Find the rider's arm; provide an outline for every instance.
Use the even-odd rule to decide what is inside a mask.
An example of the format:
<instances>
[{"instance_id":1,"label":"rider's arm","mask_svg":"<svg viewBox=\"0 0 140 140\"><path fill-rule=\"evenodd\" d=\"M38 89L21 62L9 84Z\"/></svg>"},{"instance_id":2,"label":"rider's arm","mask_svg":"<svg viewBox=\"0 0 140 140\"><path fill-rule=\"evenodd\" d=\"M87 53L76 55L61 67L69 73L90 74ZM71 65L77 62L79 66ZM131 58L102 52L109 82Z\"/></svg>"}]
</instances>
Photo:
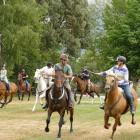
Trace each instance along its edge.
<instances>
[{"instance_id":1,"label":"rider's arm","mask_svg":"<svg viewBox=\"0 0 140 140\"><path fill-rule=\"evenodd\" d=\"M114 67L113 67L108 70L103 72L97 73L95 73L102 76L106 76L110 74L110 73L114 73L113 72Z\"/></svg>"}]
</instances>

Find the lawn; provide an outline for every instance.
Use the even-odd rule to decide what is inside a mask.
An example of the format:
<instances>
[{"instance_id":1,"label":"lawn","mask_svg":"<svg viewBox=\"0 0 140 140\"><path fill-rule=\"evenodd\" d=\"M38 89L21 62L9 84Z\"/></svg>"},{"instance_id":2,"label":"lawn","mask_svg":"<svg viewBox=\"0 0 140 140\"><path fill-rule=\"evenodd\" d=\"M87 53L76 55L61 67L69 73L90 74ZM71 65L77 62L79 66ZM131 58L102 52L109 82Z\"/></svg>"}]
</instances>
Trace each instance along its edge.
<instances>
[{"instance_id":1,"label":"lawn","mask_svg":"<svg viewBox=\"0 0 140 140\"><path fill-rule=\"evenodd\" d=\"M32 96L31 101L18 101L17 98L14 98L13 102L8 105L2 109L0 109L0 140L51 140L55 140L57 133L58 129L58 125L59 115L56 113L53 114L51 119L50 128L50 132L46 133L44 130L46 123L47 112L41 109L41 107L38 103L36 112L31 112L34 102L34 98L36 98ZM62 127L62 140L108 140L111 134L112 130L111 127L108 131L103 128L103 122L104 124L103 118L104 114L103 110L99 109L99 100L97 99L96 98L92 105L92 100L90 99L84 98L81 103L80 105L75 105L74 122L73 126L74 130L74 131L71 135L69 132L69 115L66 114L65 117L66 124ZM131 120L131 116L129 112L127 114L123 115L121 120L122 122L122 126L118 127L114 137L114 140L139 140L140 138L140 108L138 107L136 115L136 118L137 124L133 126L130 122ZM113 118L109 121L113 124Z\"/></svg>"}]
</instances>

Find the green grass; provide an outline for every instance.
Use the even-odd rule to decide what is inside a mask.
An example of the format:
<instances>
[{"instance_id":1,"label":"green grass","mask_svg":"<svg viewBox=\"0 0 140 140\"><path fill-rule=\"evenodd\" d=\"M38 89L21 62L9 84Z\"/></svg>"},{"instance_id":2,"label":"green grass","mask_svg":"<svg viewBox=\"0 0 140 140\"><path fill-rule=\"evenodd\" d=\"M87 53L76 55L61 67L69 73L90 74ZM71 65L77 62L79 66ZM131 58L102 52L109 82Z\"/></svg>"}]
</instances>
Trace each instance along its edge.
<instances>
[{"instance_id":1,"label":"green grass","mask_svg":"<svg viewBox=\"0 0 140 140\"><path fill-rule=\"evenodd\" d=\"M51 120L50 127L50 131L48 134L44 132L45 124L46 126L45 121L47 117L47 112L46 112L42 110L40 105L37 105L37 109L36 112L31 112L31 110L33 106L34 101L34 97L32 97L31 101L25 101L21 102L16 99L10 104L0 110L0 121L1 125L0 132L0 140L10 140L53 140L55 139L57 134L58 128L59 115L56 113L53 114ZM75 105L74 120L74 130L73 134L69 134L69 115L65 115L66 124L62 127L62 139L65 140L69 140L73 139L74 140L107 140L110 136L112 131L111 128L109 130L105 130L103 127L104 121L103 119L104 113L103 111L99 109L99 104L98 99L94 101L94 104L91 103L91 99L83 99L80 105ZM140 112L140 108L138 107L136 115L137 124L134 126L130 125L131 117L130 113L128 113L122 116L121 121L122 119L122 126L117 128L117 130L114 137L114 140L139 140L140 138ZM110 119L110 120L113 125L114 120Z\"/></svg>"}]
</instances>

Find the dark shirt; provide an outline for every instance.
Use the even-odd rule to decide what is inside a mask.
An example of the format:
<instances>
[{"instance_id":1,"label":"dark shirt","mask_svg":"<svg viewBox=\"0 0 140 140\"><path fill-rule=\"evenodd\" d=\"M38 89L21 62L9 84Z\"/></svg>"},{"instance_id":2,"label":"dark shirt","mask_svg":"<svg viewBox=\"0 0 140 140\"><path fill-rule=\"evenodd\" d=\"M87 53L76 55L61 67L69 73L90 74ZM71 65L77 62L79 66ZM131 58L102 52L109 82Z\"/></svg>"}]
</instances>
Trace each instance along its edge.
<instances>
[{"instance_id":1,"label":"dark shirt","mask_svg":"<svg viewBox=\"0 0 140 140\"><path fill-rule=\"evenodd\" d=\"M81 78L85 80L91 79L90 78L89 71L86 69L84 69L81 73Z\"/></svg>"}]
</instances>

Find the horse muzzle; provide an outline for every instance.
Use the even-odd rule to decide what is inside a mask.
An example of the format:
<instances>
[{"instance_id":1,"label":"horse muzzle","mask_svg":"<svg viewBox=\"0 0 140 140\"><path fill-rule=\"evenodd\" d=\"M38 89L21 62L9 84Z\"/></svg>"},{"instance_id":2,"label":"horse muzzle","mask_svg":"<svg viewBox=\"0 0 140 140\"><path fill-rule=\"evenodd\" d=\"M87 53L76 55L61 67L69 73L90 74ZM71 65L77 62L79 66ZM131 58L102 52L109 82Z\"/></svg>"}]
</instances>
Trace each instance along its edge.
<instances>
[{"instance_id":1,"label":"horse muzzle","mask_svg":"<svg viewBox=\"0 0 140 140\"><path fill-rule=\"evenodd\" d=\"M110 85L105 85L105 91L108 92L109 92L110 88L111 89Z\"/></svg>"}]
</instances>

